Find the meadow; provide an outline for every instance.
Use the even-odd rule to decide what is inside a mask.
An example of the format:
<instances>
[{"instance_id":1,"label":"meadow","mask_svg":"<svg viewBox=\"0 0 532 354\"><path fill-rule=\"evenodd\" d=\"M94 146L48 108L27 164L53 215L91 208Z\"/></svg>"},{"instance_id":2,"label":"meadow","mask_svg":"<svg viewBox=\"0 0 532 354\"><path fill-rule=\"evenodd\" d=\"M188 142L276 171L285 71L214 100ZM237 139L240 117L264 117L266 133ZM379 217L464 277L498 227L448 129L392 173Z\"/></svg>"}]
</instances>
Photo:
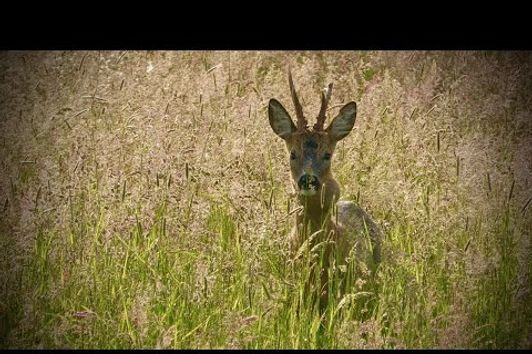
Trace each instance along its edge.
<instances>
[{"instance_id":1,"label":"meadow","mask_svg":"<svg viewBox=\"0 0 532 354\"><path fill-rule=\"evenodd\" d=\"M0 348L532 348L531 244L532 218L532 52L344 51L146 51L0 52ZM290 178L288 151L268 125L267 107L270 97L280 100L294 117L287 77L289 65L305 112L312 120L318 112L320 89L334 82L329 121L346 102L356 100L358 111L354 131L337 145L332 170L342 189L342 199L356 200L383 230L382 262L373 270L354 257L341 271L343 277L331 280L329 307L322 315L302 291L309 268L292 260L287 239L296 205Z\"/></svg>"}]
</instances>

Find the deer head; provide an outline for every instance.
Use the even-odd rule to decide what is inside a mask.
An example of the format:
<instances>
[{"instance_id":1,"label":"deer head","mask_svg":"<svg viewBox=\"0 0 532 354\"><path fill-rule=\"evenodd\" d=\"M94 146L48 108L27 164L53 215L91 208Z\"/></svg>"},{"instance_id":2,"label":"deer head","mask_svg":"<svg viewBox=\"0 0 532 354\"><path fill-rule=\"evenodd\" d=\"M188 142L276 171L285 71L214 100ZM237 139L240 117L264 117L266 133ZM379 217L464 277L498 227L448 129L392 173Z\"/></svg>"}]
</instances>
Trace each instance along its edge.
<instances>
[{"instance_id":1,"label":"deer head","mask_svg":"<svg viewBox=\"0 0 532 354\"><path fill-rule=\"evenodd\" d=\"M351 131L354 125L356 116L356 103L352 101L343 106L338 114L326 129L322 128L326 119L326 112L332 91L332 83L321 94L321 105L315 125L310 129L308 125L294 87L292 77L289 70L289 85L297 119L297 125L295 125L287 111L277 99L270 99L268 110L270 124L274 132L285 141L290 157L291 174L297 191L304 197L316 196L327 183L334 182L331 171L331 162L337 142L346 137Z\"/></svg>"}]
</instances>

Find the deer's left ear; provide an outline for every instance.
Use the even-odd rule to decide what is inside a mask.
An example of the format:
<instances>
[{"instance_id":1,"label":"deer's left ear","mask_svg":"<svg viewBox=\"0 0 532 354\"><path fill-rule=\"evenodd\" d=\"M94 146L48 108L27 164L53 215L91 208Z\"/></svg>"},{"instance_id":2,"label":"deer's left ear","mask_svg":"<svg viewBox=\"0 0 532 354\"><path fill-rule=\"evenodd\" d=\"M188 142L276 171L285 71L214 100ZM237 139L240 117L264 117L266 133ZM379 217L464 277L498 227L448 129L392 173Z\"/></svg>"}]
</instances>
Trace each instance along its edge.
<instances>
[{"instance_id":1,"label":"deer's left ear","mask_svg":"<svg viewBox=\"0 0 532 354\"><path fill-rule=\"evenodd\" d=\"M339 113L333 120L328 127L327 130L334 140L338 141L342 139L348 135L351 131L354 126L356 117L356 103L353 101L348 103L343 107L341 109Z\"/></svg>"}]
</instances>

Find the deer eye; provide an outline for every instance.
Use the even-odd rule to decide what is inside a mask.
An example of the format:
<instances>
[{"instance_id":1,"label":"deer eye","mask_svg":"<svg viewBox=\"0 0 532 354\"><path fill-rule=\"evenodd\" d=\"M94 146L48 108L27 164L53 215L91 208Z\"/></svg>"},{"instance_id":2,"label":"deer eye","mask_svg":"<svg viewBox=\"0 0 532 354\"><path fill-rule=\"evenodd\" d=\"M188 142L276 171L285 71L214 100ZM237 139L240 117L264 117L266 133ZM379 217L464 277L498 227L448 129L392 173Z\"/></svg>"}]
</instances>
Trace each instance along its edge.
<instances>
[{"instance_id":1,"label":"deer eye","mask_svg":"<svg viewBox=\"0 0 532 354\"><path fill-rule=\"evenodd\" d=\"M293 150L290 155L290 159L293 160L295 160L297 157L295 152Z\"/></svg>"},{"instance_id":2,"label":"deer eye","mask_svg":"<svg viewBox=\"0 0 532 354\"><path fill-rule=\"evenodd\" d=\"M323 157L323 159L327 161L330 160L331 156L331 154L329 153L325 153Z\"/></svg>"}]
</instances>

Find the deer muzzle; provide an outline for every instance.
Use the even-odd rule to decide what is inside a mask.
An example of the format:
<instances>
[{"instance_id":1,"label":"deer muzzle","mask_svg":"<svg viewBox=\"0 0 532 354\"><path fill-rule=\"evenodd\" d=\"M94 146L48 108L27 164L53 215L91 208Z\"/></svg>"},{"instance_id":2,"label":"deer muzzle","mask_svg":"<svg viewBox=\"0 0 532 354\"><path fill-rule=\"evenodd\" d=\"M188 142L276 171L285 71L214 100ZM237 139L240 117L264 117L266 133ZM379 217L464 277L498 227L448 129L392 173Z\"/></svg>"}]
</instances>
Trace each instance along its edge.
<instances>
[{"instance_id":1,"label":"deer muzzle","mask_svg":"<svg viewBox=\"0 0 532 354\"><path fill-rule=\"evenodd\" d=\"M305 196L311 196L316 194L321 184L317 176L307 174L303 174L300 178L298 182L298 186L301 194Z\"/></svg>"}]
</instances>

